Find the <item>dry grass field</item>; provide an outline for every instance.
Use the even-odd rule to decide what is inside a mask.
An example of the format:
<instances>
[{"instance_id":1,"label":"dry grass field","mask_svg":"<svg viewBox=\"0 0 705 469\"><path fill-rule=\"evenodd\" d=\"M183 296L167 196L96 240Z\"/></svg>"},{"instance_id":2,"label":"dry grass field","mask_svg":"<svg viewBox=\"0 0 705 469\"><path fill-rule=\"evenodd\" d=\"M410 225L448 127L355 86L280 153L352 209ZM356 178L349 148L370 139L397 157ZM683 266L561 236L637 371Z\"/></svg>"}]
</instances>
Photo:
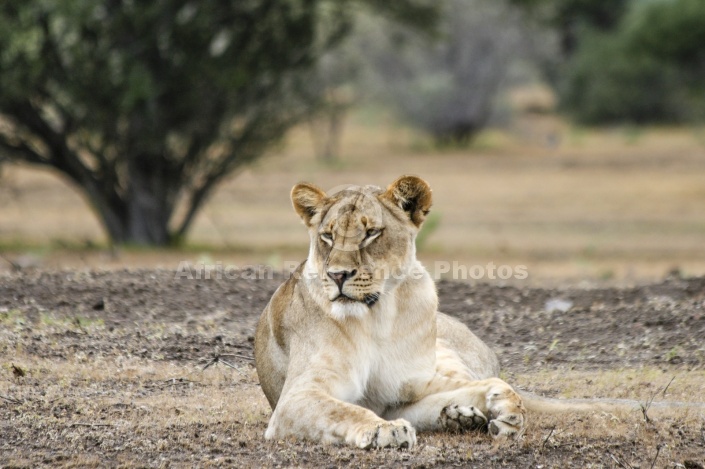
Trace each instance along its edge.
<instances>
[{"instance_id":1,"label":"dry grass field","mask_svg":"<svg viewBox=\"0 0 705 469\"><path fill-rule=\"evenodd\" d=\"M251 337L259 312L281 279L194 280L174 279L174 273L166 270L16 273L0 275L0 467L309 467L644 468L702 468L705 464L705 407L660 409L650 401L705 402L705 279L677 279L630 289L541 289L439 282L441 308L461 319L498 350L504 370L503 377L522 390L549 397L576 398L600 396L636 400L647 409L645 414L636 405L620 412L596 412L572 415L531 415L524 438L499 446L484 432L461 434L421 433L417 449L367 451L288 440L266 442L263 437L270 411L253 370ZM559 297L574 303L567 312L545 311L546 300Z\"/></svg>"},{"instance_id":2,"label":"dry grass field","mask_svg":"<svg viewBox=\"0 0 705 469\"><path fill-rule=\"evenodd\" d=\"M183 257L189 260L209 259L235 264L268 263L278 267L305 256L306 235L287 197L293 184L304 179L327 189L346 183L386 185L402 173L424 176L434 188L434 227L425 238L419 254L431 266L435 260L456 261L464 265L507 264L528 266L529 283L591 279L623 281L655 280L674 268L691 275L705 273L705 142L702 131L690 129L636 129L622 128L594 131L570 127L551 117L518 120L509 131L486 131L469 150L434 150L421 136L393 124L378 113L364 112L354 115L344 135L341 160L335 165L324 165L314 159L308 127L296 130L279 150L233 177L221 187L199 216L190 235L188 252L151 252L126 250L117 254L81 246L106 246L106 241L89 208L76 192L53 174L12 167L5 168L0 186L0 246L7 256L51 267L147 267L157 265L175 268Z\"/></svg>"},{"instance_id":3,"label":"dry grass field","mask_svg":"<svg viewBox=\"0 0 705 469\"><path fill-rule=\"evenodd\" d=\"M421 137L372 111L352 115L339 162L329 166L314 160L308 129L297 129L275 153L240 172L222 186L197 219L184 250L110 249L97 222L77 192L54 174L21 167L3 167L0 186L0 467L330 467L705 468L705 414L702 408L632 410L561 416L531 415L524 439L498 446L485 433L422 435L414 451L365 451L290 441L265 442L263 435L270 412L252 366L252 336L256 319L282 277L260 280L175 280L173 270L183 261L240 266L266 264L277 269L305 257L307 237L287 197L292 184L304 179L327 189L346 183L387 184L402 173L424 176L434 188L434 214L419 246L419 256L438 278L441 309L461 319L498 351L507 380L521 389L549 397L576 398L595 396L633 399L648 407L650 399L705 403L705 143L701 131L686 129L578 129L547 116L516 121L509 130L485 132L470 149L435 150ZM452 281L453 273L439 270L438 262L457 262L460 266L526 265L528 279ZM569 307L553 311L546 304L555 299Z\"/></svg>"}]
</instances>

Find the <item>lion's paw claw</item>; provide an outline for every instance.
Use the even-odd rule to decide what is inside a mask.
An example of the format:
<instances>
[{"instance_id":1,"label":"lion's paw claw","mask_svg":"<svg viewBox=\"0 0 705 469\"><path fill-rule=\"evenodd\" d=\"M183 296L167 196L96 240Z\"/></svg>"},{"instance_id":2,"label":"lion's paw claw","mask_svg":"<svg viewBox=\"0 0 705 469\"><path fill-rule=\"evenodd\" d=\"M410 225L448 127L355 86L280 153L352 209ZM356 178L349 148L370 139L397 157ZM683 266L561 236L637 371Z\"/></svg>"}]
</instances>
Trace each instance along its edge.
<instances>
[{"instance_id":1,"label":"lion's paw claw","mask_svg":"<svg viewBox=\"0 0 705 469\"><path fill-rule=\"evenodd\" d=\"M521 397L506 384L499 389L495 388L488 393L487 398L488 408L490 419L488 426L488 430L494 439L512 439L520 437L523 434L525 426L525 409L523 405Z\"/></svg>"},{"instance_id":2,"label":"lion's paw claw","mask_svg":"<svg viewBox=\"0 0 705 469\"><path fill-rule=\"evenodd\" d=\"M480 410L473 406L448 405L442 409L439 419L442 427L447 430L454 431L459 431L476 430L484 427L487 423L487 418Z\"/></svg>"},{"instance_id":3,"label":"lion's paw claw","mask_svg":"<svg viewBox=\"0 0 705 469\"><path fill-rule=\"evenodd\" d=\"M362 437L358 442L359 447L365 449L388 448L412 448L416 443L416 434L415 430L410 423L402 419L397 420L376 425L376 427L365 432Z\"/></svg>"}]
</instances>

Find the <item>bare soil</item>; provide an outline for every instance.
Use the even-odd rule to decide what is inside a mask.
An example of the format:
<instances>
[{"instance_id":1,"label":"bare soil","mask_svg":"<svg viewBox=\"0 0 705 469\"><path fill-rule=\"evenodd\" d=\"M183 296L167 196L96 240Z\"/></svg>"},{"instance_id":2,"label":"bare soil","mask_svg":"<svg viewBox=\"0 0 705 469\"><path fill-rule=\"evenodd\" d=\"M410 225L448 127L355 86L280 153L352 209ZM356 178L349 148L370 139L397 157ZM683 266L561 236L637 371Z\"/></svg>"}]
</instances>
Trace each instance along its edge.
<instances>
[{"instance_id":1,"label":"bare soil","mask_svg":"<svg viewBox=\"0 0 705 469\"><path fill-rule=\"evenodd\" d=\"M252 362L252 337L258 316L283 277L256 279L253 271L239 271L237 279L176 279L173 270L111 271L34 271L0 275L0 467L207 467L545 467L677 467L705 467L705 417L702 410L682 409L661 414L652 409L618 415L601 413L566 416L533 416L522 440L497 446L487 434L421 434L418 447L410 451L366 451L294 441L266 442L263 437L270 411L258 386ZM647 408L649 399L705 402L705 277L683 278L673 275L660 282L628 288L578 288L548 289L442 281L438 285L442 310L461 319L498 351L504 370L503 377L521 389L553 397L589 397L597 395L641 400Z\"/></svg>"}]
</instances>

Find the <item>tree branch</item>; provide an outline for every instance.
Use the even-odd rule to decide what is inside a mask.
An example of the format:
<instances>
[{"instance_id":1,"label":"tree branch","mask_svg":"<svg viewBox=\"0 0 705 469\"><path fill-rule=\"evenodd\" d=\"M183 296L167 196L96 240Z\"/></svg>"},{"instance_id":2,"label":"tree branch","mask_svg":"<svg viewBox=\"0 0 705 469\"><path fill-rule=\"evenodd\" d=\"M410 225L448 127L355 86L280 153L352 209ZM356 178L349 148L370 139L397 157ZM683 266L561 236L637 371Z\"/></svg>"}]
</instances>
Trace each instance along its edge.
<instances>
[{"instance_id":1,"label":"tree branch","mask_svg":"<svg viewBox=\"0 0 705 469\"><path fill-rule=\"evenodd\" d=\"M49 154L46 159L36 152L24 141L16 145L0 140L0 144L22 156L23 160L30 163L53 167L66 175L87 193L89 202L100 214L111 236L119 239L122 223L121 218L125 215L121 213L120 198L110 180L110 176L100 178L90 168L86 166L77 154L68 147L66 134L54 131L51 127L41 116L38 110L27 100L21 102L17 102L7 111L11 116L26 127L35 137L43 142L49 148Z\"/></svg>"},{"instance_id":2,"label":"tree branch","mask_svg":"<svg viewBox=\"0 0 705 469\"><path fill-rule=\"evenodd\" d=\"M184 237L196 214L219 182L239 168L261 156L264 151L271 143L274 137L283 133L283 129L290 127L294 120L284 119L279 123L272 126L270 117L264 112L259 116L253 118L239 136L230 139L231 148L220 161L214 164L210 169L206 170L203 181L193 189L189 199L187 212L176 231L177 238Z\"/></svg>"},{"instance_id":3,"label":"tree branch","mask_svg":"<svg viewBox=\"0 0 705 469\"><path fill-rule=\"evenodd\" d=\"M49 166L51 165L49 161L44 158L28 145L24 142L20 142L16 144L13 144L7 141L6 136L2 135L0 138L0 148L4 149L11 155L16 155L18 160L19 159L32 164ZM16 159L11 157L10 157L10 159Z\"/></svg>"}]
</instances>

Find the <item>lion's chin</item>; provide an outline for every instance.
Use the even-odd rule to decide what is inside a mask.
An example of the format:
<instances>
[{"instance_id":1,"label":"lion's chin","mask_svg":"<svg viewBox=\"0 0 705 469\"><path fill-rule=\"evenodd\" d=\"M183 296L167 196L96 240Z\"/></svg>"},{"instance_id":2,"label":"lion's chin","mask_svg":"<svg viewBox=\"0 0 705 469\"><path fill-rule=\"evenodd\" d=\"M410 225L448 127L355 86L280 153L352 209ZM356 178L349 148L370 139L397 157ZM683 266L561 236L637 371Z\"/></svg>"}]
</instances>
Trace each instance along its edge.
<instances>
[{"instance_id":1,"label":"lion's chin","mask_svg":"<svg viewBox=\"0 0 705 469\"><path fill-rule=\"evenodd\" d=\"M346 298L345 299L333 301L331 305L331 314L336 320L341 320L352 317L362 317L370 312L370 310L366 303Z\"/></svg>"},{"instance_id":2,"label":"lion's chin","mask_svg":"<svg viewBox=\"0 0 705 469\"><path fill-rule=\"evenodd\" d=\"M342 304L351 303L363 303L370 308L374 306L378 301L380 297L380 293L373 293L365 295L363 298L359 299L353 298L345 294L341 293L336 297L330 300L335 303L344 303Z\"/></svg>"}]
</instances>

